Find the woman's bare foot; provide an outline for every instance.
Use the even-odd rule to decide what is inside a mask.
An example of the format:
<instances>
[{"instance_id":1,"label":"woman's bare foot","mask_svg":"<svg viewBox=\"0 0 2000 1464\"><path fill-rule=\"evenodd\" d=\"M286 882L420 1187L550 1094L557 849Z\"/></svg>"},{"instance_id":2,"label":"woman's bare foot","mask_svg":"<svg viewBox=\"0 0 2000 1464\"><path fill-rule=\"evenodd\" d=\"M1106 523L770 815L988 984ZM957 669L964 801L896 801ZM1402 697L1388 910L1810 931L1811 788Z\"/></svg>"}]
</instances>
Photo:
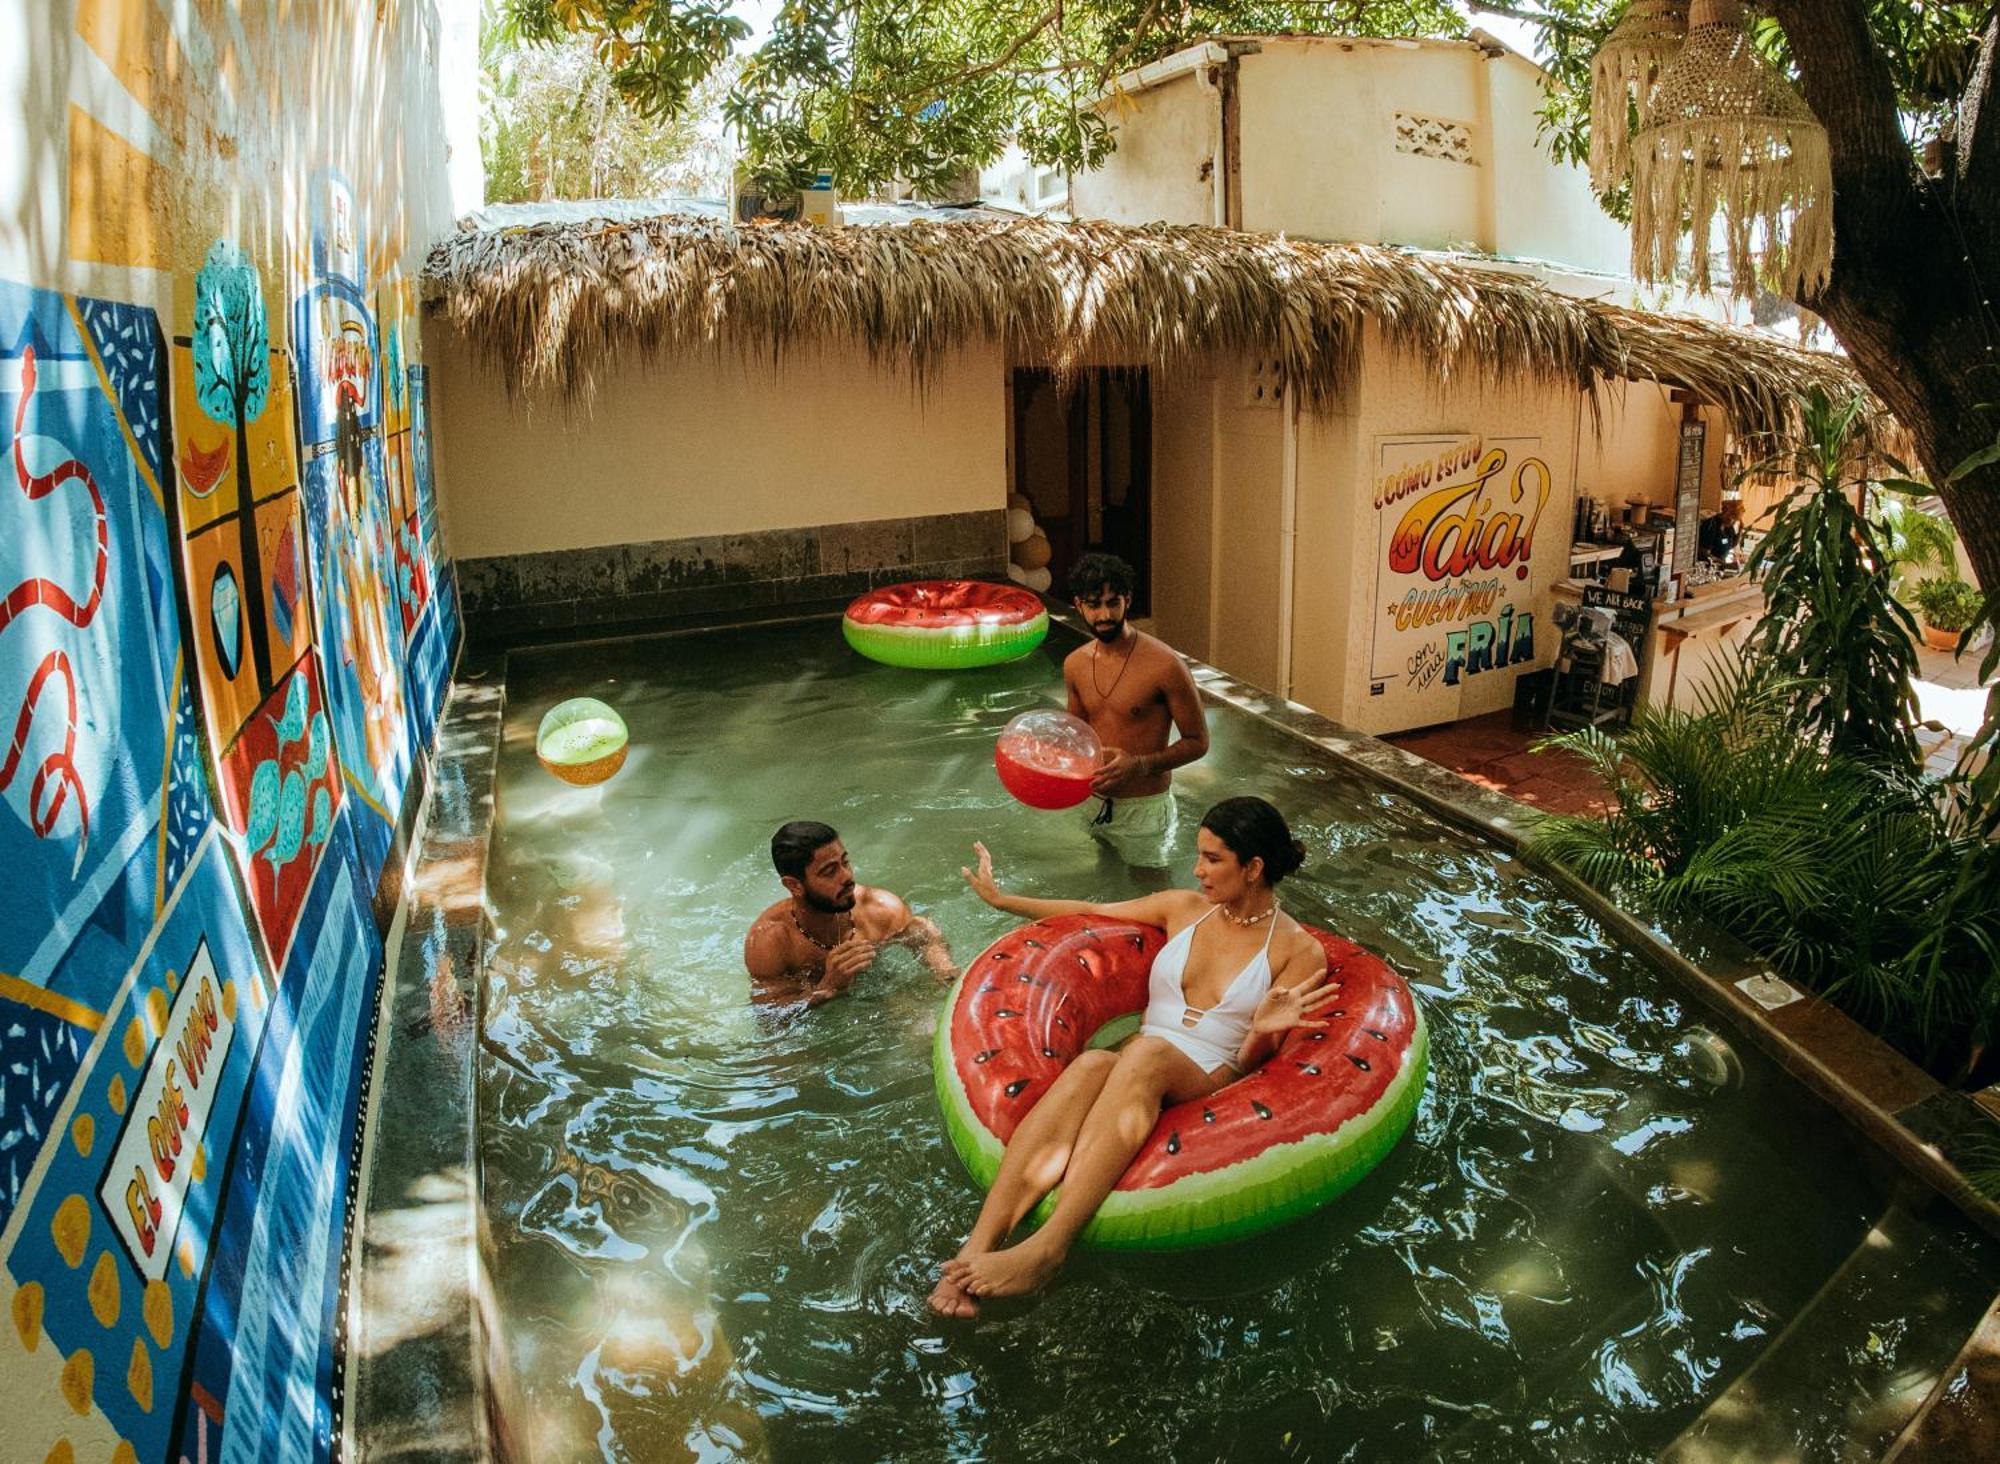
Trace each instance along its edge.
<instances>
[{"instance_id":1,"label":"woman's bare foot","mask_svg":"<svg viewBox=\"0 0 2000 1464\"><path fill-rule=\"evenodd\" d=\"M943 1316L957 1318L970 1318L977 1315L978 1308L975 1299L948 1274L942 1276L927 1299L927 1303L933 1311Z\"/></svg>"},{"instance_id":2,"label":"woman's bare foot","mask_svg":"<svg viewBox=\"0 0 2000 1464\"><path fill-rule=\"evenodd\" d=\"M967 1263L985 1251L983 1245L974 1238L969 1238L961 1251L941 1267L941 1278L927 1300L933 1310L947 1317L968 1318L976 1316L978 1311L977 1301L964 1285Z\"/></svg>"},{"instance_id":3,"label":"woman's bare foot","mask_svg":"<svg viewBox=\"0 0 2000 1464\"><path fill-rule=\"evenodd\" d=\"M964 1258L962 1262L947 1267L946 1276L971 1295L978 1297L1021 1295L1038 1290L1047 1284L1061 1267L1064 1255L1035 1237L1007 1249Z\"/></svg>"}]
</instances>

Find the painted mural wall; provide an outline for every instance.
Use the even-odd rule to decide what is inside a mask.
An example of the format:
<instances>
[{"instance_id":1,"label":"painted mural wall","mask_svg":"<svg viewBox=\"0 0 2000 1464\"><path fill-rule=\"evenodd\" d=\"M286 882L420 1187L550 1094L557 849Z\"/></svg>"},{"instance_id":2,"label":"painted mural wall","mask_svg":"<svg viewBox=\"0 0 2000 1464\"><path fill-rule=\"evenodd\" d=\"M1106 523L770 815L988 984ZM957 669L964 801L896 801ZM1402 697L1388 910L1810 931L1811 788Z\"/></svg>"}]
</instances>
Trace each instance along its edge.
<instances>
[{"instance_id":1,"label":"painted mural wall","mask_svg":"<svg viewBox=\"0 0 2000 1464\"><path fill-rule=\"evenodd\" d=\"M1299 446L1299 573L1294 592L1293 696L1350 725L1377 734L1457 720L1510 706L1519 673L1550 662L1560 638L1552 623L1552 586L1567 573L1580 439L1588 430L1581 396L1567 385L1532 381L1440 383L1413 360L1384 347L1371 332L1360 369L1333 413L1302 417Z\"/></svg>"},{"instance_id":2,"label":"painted mural wall","mask_svg":"<svg viewBox=\"0 0 2000 1464\"><path fill-rule=\"evenodd\" d=\"M370 904L423 771L458 634L451 569L440 548L410 271L450 216L437 89L440 24L431 0L160 5L141 0L0 0L0 99L10 143L0 172L0 985L0 1455L12 1460L327 1458L336 1448L349 1225L383 951Z\"/></svg>"}]
</instances>

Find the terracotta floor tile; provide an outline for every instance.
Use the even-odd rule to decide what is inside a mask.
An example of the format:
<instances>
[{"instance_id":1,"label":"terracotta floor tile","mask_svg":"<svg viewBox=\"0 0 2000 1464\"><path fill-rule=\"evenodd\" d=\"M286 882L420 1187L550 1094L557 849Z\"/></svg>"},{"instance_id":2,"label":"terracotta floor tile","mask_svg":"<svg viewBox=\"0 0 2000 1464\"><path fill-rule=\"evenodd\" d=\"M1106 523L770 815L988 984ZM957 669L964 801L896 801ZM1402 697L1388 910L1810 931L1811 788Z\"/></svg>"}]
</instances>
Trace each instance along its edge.
<instances>
[{"instance_id":1,"label":"terracotta floor tile","mask_svg":"<svg viewBox=\"0 0 2000 1464\"><path fill-rule=\"evenodd\" d=\"M1560 750L1537 754L1529 749L1546 734L1540 731L1523 732L1514 728L1511 710L1502 710L1455 724L1392 736L1387 740L1482 787L1501 792L1541 811L1565 813L1599 813L1611 805L1608 793L1579 757Z\"/></svg>"}]
</instances>

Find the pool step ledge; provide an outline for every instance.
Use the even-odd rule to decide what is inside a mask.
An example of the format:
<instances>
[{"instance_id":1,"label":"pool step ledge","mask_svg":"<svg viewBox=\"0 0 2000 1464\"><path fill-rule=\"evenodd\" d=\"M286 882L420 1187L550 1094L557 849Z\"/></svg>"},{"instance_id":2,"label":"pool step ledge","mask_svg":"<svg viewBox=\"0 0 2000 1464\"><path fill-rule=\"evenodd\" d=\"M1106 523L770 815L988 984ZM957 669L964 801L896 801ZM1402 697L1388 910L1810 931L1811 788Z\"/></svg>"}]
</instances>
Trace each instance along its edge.
<instances>
[{"instance_id":1,"label":"pool step ledge","mask_svg":"<svg viewBox=\"0 0 2000 1464\"><path fill-rule=\"evenodd\" d=\"M434 773L389 944L377 1069L371 1090L359 1259L348 1321L351 1380L343 1426L349 1458L433 1462L523 1458L508 1422L521 1417L490 1290L477 1132L477 1010L487 936L486 859L494 809L493 778L504 703L504 684L498 660L462 664L441 718Z\"/></svg>"}]
</instances>

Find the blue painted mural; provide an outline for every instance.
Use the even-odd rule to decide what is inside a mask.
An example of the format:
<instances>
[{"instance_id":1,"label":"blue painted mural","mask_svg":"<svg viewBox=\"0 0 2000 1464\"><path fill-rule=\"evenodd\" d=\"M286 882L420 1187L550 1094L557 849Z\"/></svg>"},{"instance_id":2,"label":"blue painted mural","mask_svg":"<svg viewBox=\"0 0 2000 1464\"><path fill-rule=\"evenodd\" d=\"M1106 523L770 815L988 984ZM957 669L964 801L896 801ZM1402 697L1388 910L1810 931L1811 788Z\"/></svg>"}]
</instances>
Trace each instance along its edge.
<instances>
[{"instance_id":1,"label":"blue painted mural","mask_svg":"<svg viewBox=\"0 0 2000 1464\"><path fill-rule=\"evenodd\" d=\"M325 1458L331 1446L334 1350L347 1201L361 1082L370 1050L382 948L357 881L356 860L343 819L336 850L303 918L317 936L310 947L300 943L273 1004L269 1033L258 1058L249 1112L235 1156L200 1323L179 1447L182 1455L233 1460Z\"/></svg>"},{"instance_id":2,"label":"blue painted mural","mask_svg":"<svg viewBox=\"0 0 2000 1464\"><path fill-rule=\"evenodd\" d=\"M385 419L373 386L346 400L312 310L321 286L360 283L332 211L321 279L297 302L304 370L293 414L291 350L266 335L258 273L232 246L218 242L196 282L192 330L167 342L152 312L0 283L0 1278L0 1389L44 1400L10 1423L1 1456L187 1461L331 1458L345 1361L339 1316L384 955L371 904L415 770L427 757L459 632L450 571L438 548L419 368L398 367L397 412Z\"/></svg>"},{"instance_id":3,"label":"blue painted mural","mask_svg":"<svg viewBox=\"0 0 2000 1464\"><path fill-rule=\"evenodd\" d=\"M407 655L395 565L396 528L386 469L379 336L366 292L367 264L355 225L352 192L340 174L326 170L314 178L312 211L315 279L294 304L294 330L300 358L300 400L306 524L314 596L322 617L329 700L346 780L357 804L354 826L363 883L371 888L387 856L403 791L419 747L408 703Z\"/></svg>"},{"instance_id":4,"label":"blue painted mural","mask_svg":"<svg viewBox=\"0 0 2000 1464\"><path fill-rule=\"evenodd\" d=\"M166 884L206 820L206 800L183 742L184 685L158 451L162 344L151 317L10 285L0 285L0 701L0 975L0 1028L8 1059L0 1065L0 1225L16 1202L75 1072L164 901Z\"/></svg>"}]
</instances>

